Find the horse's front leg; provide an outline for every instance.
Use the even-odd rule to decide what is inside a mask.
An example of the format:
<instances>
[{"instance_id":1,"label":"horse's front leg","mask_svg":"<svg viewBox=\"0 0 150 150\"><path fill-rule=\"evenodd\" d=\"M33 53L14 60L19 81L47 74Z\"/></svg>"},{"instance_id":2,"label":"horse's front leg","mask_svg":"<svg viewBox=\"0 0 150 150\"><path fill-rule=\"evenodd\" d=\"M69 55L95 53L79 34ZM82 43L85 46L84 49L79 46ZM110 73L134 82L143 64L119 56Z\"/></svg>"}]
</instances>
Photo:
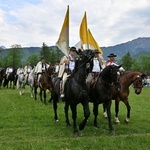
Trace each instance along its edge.
<instances>
[{"instance_id":1,"label":"horse's front leg","mask_svg":"<svg viewBox=\"0 0 150 150\"><path fill-rule=\"evenodd\" d=\"M58 96L56 93L53 97L53 102L54 116L55 122L58 122L57 110Z\"/></svg>"},{"instance_id":2,"label":"horse's front leg","mask_svg":"<svg viewBox=\"0 0 150 150\"><path fill-rule=\"evenodd\" d=\"M35 85L34 90L35 101L36 99L37 101L36 93L37 95L37 87Z\"/></svg>"},{"instance_id":3,"label":"horse's front leg","mask_svg":"<svg viewBox=\"0 0 150 150\"><path fill-rule=\"evenodd\" d=\"M120 122L118 118L119 108L119 99L117 97L115 100L115 122L116 124L120 124Z\"/></svg>"},{"instance_id":4,"label":"horse's front leg","mask_svg":"<svg viewBox=\"0 0 150 150\"><path fill-rule=\"evenodd\" d=\"M40 99L42 103L42 89L40 87Z\"/></svg>"},{"instance_id":5,"label":"horse's front leg","mask_svg":"<svg viewBox=\"0 0 150 150\"><path fill-rule=\"evenodd\" d=\"M93 104L93 108L94 120L94 126L97 127L98 127L97 121L98 111L98 107L99 105L98 104L94 102Z\"/></svg>"},{"instance_id":6,"label":"horse's front leg","mask_svg":"<svg viewBox=\"0 0 150 150\"><path fill-rule=\"evenodd\" d=\"M67 127L70 127L71 124L70 123L68 115L69 105L69 104L65 102L65 107L64 108L66 120L66 123Z\"/></svg>"},{"instance_id":7,"label":"horse's front leg","mask_svg":"<svg viewBox=\"0 0 150 150\"><path fill-rule=\"evenodd\" d=\"M111 109L111 105L112 101L110 100L108 100L106 104L105 102L106 110L107 108L108 121L110 131L113 135L114 131L113 126L112 127L111 115L111 111L110 111Z\"/></svg>"},{"instance_id":8,"label":"horse's front leg","mask_svg":"<svg viewBox=\"0 0 150 150\"><path fill-rule=\"evenodd\" d=\"M46 90L44 90L44 103L46 106Z\"/></svg>"},{"instance_id":9,"label":"horse's front leg","mask_svg":"<svg viewBox=\"0 0 150 150\"><path fill-rule=\"evenodd\" d=\"M79 128L81 130L83 130L88 119L90 115L90 113L89 104L87 100L85 103L82 103L84 114L84 120L80 123Z\"/></svg>"},{"instance_id":10,"label":"horse's front leg","mask_svg":"<svg viewBox=\"0 0 150 150\"><path fill-rule=\"evenodd\" d=\"M33 85L30 85L30 94L32 98L33 96Z\"/></svg>"},{"instance_id":11,"label":"horse's front leg","mask_svg":"<svg viewBox=\"0 0 150 150\"><path fill-rule=\"evenodd\" d=\"M127 108L127 116L124 122L127 123L129 122L130 116L130 112L131 108L129 104L128 99L127 99L123 101Z\"/></svg>"},{"instance_id":12,"label":"horse's front leg","mask_svg":"<svg viewBox=\"0 0 150 150\"><path fill-rule=\"evenodd\" d=\"M76 121L77 115L77 107L76 109L77 105L78 104L72 104L74 105L70 105L72 113L73 125L73 132L75 136L78 136L79 134L77 127Z\"/></svg>"},{"instance_id":13,"label":"horse's front leg","mask_svg":"<svg viewBox=\"0 0 150 150\"><path fill-rule=\"evenodd\" d=\"M107 114L107 112L105 104L103 104L103 115L106 119L108 117Z\"/></svg>"}]
</instances>

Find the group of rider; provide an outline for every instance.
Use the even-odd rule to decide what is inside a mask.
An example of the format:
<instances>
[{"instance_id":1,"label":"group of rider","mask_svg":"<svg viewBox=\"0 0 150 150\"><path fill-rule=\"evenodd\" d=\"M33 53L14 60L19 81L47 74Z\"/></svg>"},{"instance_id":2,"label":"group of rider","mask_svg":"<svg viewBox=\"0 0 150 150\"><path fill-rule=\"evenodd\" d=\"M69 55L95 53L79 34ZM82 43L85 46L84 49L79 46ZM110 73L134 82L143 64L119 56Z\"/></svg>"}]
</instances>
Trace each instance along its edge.
<instances>
[{"instance_id":1,"label":"group of rider","mask_svg":"<svg viewBox=\"0 0 150 150\"><path fill-rule=\"evenodd\" d=\"M68 58L66 55L61 58L60 63L57 62L55 66L55 73L58 73L58 78L62 79L61 80L60 89L60 98L63 98L64 96L64 86L68 76L73 72L75 67L76 55L77 51L75 47L71 47L69 51L69 53ZM118 65L115 61L115 59L116 55L112 53L107 56L108 57L108 61L107 62L102 59L101 58L101 54L98 50L94 50L95 55L94 56L93 60L90 63L87 69L88 71L86 83L87 82L88 89L89 88L92 80L94 78L104 69L104 66L114 65L118 66ZM45 69L49 67L49 64L47 64L44 57L42 57L44 56L40 57L40 61L37 64L35 68L35 74L37 81L37 85L39 84L39 80L43 72L45 72ZM28 76L31 71L32 67L31 68L30 63L26 63L28 64L23 68L22 64L17 70L17 75L22 74L26 75L25 76L25 84L27 81ZM12 72L13 72L13 68L11 66L6 69L6 77L8 77L8 74ZM121 67L120 70L122 72L125 70Z\"/></svg>"},{"instance_id":2,"label":"group of rider","mask_svg":"<svg viewBox=\"0 0 150 150\"><path fill-rule=\"evenodd\" d=\"M74 71L75 64L76 58L76 53L77 51L75 47L71 47L69 52L69 56L63 56L60 62L59 67L58 77L61 78L60 91L60 98L63 98L64 96L64 86L68 76ZM94 78L101 72L105 65L106 66L110 65L114 65L118 66L118 65L115 61L115 59L116 55L112 53L109 55L108 56L108 61L106 62L102 59L101 58L101 54L98 50L94 50L95 55L94 56L93 60L90 63L88 69L87 80L86 80L88 88L89 88L92 80ZM125 71L122 67L118 70L122 71L120 72Z\"/></svg>"},{"instance_id":3,"label":"group of rider","mask_svg":"<svg viewBox=\"0 0 150 150\"><path fill-rule=\"evenodd\" d=\"M17 68L16 76L17 74L16 79L17 81L17 77L21 74L24 74L25 78L25 84L27 81L28 76L32 69L31 64L30 65L29 61L23 69L23 65L20 65L18 69ZM14 70L12 66L10 65L6 70L6 79L8 79L9 74L13 72Z\"/></svg>"}]
</instances>

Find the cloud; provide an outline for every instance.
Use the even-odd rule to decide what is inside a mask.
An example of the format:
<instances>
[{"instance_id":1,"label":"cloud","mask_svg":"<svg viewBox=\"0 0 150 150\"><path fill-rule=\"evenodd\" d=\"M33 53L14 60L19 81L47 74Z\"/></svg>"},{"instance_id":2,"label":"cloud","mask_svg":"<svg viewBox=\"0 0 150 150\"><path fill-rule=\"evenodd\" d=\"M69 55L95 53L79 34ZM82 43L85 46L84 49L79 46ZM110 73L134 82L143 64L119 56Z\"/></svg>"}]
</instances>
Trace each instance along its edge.
<instances>
[{"instance_id":1,"label":"cloud","mask_svg":"<svg viewBox=\"0 0 150 150\"><path fill-rule=\"evenodd\" d=\"M125 0L95 0L93 3L93 0L78 0L74 1L68 0L57 0L53 1L45 0L21 0L23 1L18 0L16 1L10 0L8 1L0 2L0 32L1 36L0 45L5 45L3 46L9 47L13 44L17 43L23 46L42 46L43 41L48 45L55 45L59 35L68 5L70 6L70 46L76 44L79 40L79 27L85 10L87 13L88 26L100 46L106 46L113 45L128 41L139 37L146 36L150 36L150 5L148 0L138 0L134 1L130 0L123 1Z\"/></svg>"}]
</instances>

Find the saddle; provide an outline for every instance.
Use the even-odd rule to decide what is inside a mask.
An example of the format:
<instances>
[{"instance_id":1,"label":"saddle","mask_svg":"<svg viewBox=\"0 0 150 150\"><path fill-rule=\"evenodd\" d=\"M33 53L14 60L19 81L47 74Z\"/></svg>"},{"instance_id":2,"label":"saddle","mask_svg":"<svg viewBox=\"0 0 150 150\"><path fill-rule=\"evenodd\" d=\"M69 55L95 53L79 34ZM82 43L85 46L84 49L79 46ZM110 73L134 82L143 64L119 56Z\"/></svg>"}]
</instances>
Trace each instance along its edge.
<instances>
[{"instance_id":1,"label":"saddle","mask_svg":"<svg viewBox=\"0 0 150 150\"><path fill-rule=\"evenodd\" d=\"M90 87L93 88L95 85L100 74L99 72L92 72L92 76L93 78L90 83Z\"/></svg>"}]
</instances>

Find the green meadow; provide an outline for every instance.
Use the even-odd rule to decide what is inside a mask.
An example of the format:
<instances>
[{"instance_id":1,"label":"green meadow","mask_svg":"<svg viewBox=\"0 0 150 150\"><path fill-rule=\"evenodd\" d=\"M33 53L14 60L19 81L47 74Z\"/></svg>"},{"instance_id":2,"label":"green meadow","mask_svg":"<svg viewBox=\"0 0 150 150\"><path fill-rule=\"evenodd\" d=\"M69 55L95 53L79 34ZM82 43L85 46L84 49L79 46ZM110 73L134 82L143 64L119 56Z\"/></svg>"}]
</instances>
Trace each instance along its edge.
<instances>
[{"instance_id":1,"label":"green meadow","mask_svg":"<svg viewBox=\"0 0 150 150\"><path fill-rule=\"evenodd\" d=\"M58 105L58 112L59 122L55 123L54 120L53 105L49 103L45 106L39 99L39 95L37 101L30 97L29 87L26 87L24 96L20 96L18 89L7 89L2 87L0 90L0 150L88 150L86 149L93 150L149 150L150 148L150 88L144 87L140 95L135 95L132 86L130 90L129 100L131 107L131 115L130 122L127 124L123 123L126 116L126 108L124 104L120 101L120 108L119 117L121 124L117 126L114 122L114 100L112 103L112 109L111 107L113 126L114 126L115 134L111 135L109 132L107 120L103 116L103 112L102 105L99 105L99 114L98 118L99 128L95 128L93 125L93 121L92 104L90 103L91 114L86 125L84 130L80 131L80 136L76 138L73 134L73 127L67 128L65 122L64 107L64 103L60 101ZM83 112L82 107L79 103L78 108L78 112L77 123L79 124L83 117ZM47 101L50 97L50 93L47 92ZM71 113L69 110L70 120L72 124Z\"/></svg>"}]
</instances>

